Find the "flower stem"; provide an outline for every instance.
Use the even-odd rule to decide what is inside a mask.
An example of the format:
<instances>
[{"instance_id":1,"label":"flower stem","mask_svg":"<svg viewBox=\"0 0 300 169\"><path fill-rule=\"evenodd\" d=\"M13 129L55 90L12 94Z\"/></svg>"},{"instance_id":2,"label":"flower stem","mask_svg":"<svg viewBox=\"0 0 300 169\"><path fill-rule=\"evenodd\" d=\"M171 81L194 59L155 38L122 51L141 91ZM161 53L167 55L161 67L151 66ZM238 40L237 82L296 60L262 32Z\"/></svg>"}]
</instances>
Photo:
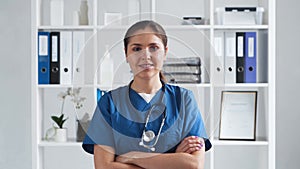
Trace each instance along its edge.
<instances>
[{"instance_id":1,"label":"flower stem","mask_svg":"<svg viewBox=\"0 0 300 169\"><path fill-rule=\"evenodd\" d=\"M61 114L63 114L64 105L65 101L65 99L64 97L62 104L61 110Z\"/></svg>"}]
</instances>

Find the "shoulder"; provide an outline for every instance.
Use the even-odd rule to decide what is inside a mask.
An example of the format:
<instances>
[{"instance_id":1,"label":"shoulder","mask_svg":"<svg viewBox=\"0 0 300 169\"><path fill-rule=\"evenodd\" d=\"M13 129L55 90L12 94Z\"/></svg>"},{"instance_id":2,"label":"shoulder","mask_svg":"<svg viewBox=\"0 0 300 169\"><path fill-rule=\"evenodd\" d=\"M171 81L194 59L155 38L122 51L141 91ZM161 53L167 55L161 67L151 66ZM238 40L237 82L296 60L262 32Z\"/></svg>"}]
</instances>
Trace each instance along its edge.
<instances>
[{"instance_id":1,"label":"shoulder","mask_svg":"<svg viewBox=\"0 0 300 169\"><path fill-rule=\"evenodd\" d=\"M183 98L189 97L193 95L193 92L190 90L183 87L182 87L175 85L169 84L165 84L166 90L167 92L176 96L176 97L181 96Z\"/></svg>"},{"instance_id":2,"label":"shoulder","mask_svg":"<svg viewBox=\"0 0 300 169\"><path fill-rule=\"evenodd\" d=\"M128 86L122 86L117 88L116 88L108 91L104 93L102 97L100 98L108 98L113 96L111 95L116 95L125 94L123 93L127 91L128 93Z\"/></svg>"},{"instance_id":3,"label":"shoulder","mask_svg":"<svg viewBox=\"0 0 300 169\"><path fill-rule=\"evenodd\" d=\"M103 104L107 104L112 103L115 98L118 98L123 95L126 94L126 90L128 93L128 86L123 86L119 87L115 89L105 92L104 93L100 98L98 101L98 103Z\"/></svg>"}]
</instances>

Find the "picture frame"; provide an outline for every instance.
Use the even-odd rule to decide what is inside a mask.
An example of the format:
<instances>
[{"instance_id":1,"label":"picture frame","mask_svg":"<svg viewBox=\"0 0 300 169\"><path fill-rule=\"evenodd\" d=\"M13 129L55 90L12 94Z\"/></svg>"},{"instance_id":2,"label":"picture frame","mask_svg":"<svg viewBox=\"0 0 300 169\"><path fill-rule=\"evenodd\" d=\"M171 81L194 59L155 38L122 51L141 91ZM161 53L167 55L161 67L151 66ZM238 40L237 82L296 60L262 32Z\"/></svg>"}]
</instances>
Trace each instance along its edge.
<instances>
[{"instance_id":1,"label":"picture frame","mask_svg":"<svg viewBox=\"0 0 300 169\"><path fill-rule=\"evenodd\" d=\"M219 140L250 140L254 141L256 138L256 131L257 97L257 91L222 91L221 98L221 106L219 132Z\"/></svg>"}]
</instances>

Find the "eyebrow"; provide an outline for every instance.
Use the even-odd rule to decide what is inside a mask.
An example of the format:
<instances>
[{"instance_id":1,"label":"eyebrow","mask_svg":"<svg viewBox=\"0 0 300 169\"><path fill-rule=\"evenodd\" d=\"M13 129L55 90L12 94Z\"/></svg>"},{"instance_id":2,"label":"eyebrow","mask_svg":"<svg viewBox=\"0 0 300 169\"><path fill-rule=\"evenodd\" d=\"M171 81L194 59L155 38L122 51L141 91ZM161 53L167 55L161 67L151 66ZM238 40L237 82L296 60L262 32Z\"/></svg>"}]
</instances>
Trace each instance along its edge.
<instances>
[{"instance_id":1,"label":"eyebrow","mask_svg":"<svg viewBox=\"0 0 300 169\"><path fill-rule=\"evenodd\" d=\"M136 43L132 43L134 44L130 44L130 46L142 46L142 44ZM157 45L159 44L157 43L152 43L148 44L148 46Z\"/></svg>"},{"instance_id":2,"label":"eyebrow","mask_svg":"<svg viewBox=\"0 0 300 169\"><path fill-rule=\"evenodd\" d=\"M136 43L132 43L134 44L130 44L130 46L141 46L143 45Z\"/></svg>"}]
</instances>

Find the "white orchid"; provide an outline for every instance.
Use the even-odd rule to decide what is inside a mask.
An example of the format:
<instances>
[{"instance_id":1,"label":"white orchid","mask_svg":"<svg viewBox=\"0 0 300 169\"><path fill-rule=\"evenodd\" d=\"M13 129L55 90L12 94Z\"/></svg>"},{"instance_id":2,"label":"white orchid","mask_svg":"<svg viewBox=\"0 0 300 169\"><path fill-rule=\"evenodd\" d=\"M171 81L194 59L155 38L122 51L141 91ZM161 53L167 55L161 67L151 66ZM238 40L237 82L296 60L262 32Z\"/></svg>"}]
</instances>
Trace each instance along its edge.
<instances>
[{"instance_id":1,"label":"white orchid","mask_svg":"<svg viewBox=\"0 0 300 169\"><path fill-rule=\"evenodd\" d=\"M80 92L81 88L67 88L67 91L63 92L60 92L58 95L58 96L62 101L61 114L63 114L63 110L66 97L69 96L71 97L71 100L74 104L75 102L75 108L78 109L82 108L83 107L83 103L86 99L85 97L81 97L80 94Z\"/></svg>"}]
</instances>

